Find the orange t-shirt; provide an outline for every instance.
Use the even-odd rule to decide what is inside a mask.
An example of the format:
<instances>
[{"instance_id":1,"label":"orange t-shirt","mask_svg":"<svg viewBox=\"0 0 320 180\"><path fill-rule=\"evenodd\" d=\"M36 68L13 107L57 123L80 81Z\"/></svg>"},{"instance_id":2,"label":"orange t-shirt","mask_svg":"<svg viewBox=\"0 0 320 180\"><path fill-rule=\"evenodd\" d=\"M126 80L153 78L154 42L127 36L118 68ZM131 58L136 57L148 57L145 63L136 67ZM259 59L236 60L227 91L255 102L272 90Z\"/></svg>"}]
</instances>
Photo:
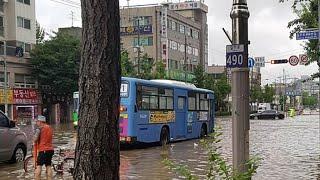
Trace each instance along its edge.
<instances>
[{"instance_id":1,"label":"orange t-shirt","mask_svg":"<svg viewBox=\"0 0 320 180\"><path fill-rule=\"evenodd\" d=\"M52 142L53 132L50 126L49 125L45 125L41 128L39 140L38 142L39 148L38 150L39 152L44 151L54 150L53 147Z\"/></svg>"}]
</instances>

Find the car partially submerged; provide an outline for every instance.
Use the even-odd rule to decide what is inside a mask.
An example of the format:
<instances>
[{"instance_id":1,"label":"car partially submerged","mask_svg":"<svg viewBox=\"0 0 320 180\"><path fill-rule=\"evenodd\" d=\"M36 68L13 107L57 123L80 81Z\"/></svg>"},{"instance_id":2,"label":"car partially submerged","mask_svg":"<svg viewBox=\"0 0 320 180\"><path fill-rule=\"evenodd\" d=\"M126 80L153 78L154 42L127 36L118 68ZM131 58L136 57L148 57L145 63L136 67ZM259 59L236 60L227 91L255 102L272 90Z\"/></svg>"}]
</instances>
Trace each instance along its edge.
<instances>
[{"instance_id":1,"label":"car partially submerged","mask_svg":"<svg viewBox=\"0 0 320 180\"><path fill-rule=\"evenodd\" d=\"M27 151L27 138L25 133L20 130L20 128L16 127L15 122L9 120L9 119L1 110L0 113L0 162L4 161L8 161L14 163L23 161L26 155Z\"/></svg>"},{"instance_id":2,"label":"car partially submerged","mask_svg":"<svg viewBox=\"0 0 320 180\"><path fill-rule=\"evenodd\" d=\"M250 115L250 119L284 119L285 115L283 113L276 110L267 110L259 113L251 114Z\"/></svg>"}]
</instances>

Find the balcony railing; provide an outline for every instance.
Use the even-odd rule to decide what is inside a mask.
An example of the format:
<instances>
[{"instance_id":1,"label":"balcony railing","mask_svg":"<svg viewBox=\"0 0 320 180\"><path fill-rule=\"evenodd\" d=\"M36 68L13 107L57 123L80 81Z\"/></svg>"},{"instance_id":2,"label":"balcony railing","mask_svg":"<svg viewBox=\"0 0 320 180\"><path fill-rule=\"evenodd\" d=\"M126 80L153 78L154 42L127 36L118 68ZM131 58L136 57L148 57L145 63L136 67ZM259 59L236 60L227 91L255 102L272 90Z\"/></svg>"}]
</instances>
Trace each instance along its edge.
<instances>
[{"instance_id":1,"label":"balcony railing","mask_svg":"<svg viewBox=\"0 0 320 180\"><path fill-rule=\"evenodd\" d=\"M6 51L6 55L9 56L18 56L17 53L17 47L11 46L7 46ZM28 52L23 52L23 57L20 58L30 58L30 53ZM0 55L4 55L4 45L2 45L4 44L0 45Z\"/></svg>"},{"instance_id":2,"label":"balcony railing","mask_svg":"<svg viewBox=\"0 0 320 180\"><path fill-rule=\"evenodd\" d=\"M36 84L32 84L22 83L15 83L14 87L15 85L15 88L37 88Z\"/></svg>"}]
</instances>

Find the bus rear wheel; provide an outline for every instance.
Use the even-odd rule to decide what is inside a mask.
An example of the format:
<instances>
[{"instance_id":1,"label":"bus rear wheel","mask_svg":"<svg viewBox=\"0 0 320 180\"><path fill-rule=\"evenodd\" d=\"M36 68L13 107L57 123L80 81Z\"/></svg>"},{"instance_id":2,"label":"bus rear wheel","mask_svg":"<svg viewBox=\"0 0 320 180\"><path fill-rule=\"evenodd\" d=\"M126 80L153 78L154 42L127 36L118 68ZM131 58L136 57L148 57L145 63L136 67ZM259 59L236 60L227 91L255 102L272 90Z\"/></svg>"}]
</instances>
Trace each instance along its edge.
<instances>
[{"instance_id":1,"label":"bus rear wheel","mask_svg":"<svg viewBox=\"0 0 320 180\"><path fill-rule=\"evenodd\" d=\"M167 128L165 127L163 127L161 131L160 138L160 145L163 146L168 144L169 142L169 132Z\"/></svg>"}]
</instances>

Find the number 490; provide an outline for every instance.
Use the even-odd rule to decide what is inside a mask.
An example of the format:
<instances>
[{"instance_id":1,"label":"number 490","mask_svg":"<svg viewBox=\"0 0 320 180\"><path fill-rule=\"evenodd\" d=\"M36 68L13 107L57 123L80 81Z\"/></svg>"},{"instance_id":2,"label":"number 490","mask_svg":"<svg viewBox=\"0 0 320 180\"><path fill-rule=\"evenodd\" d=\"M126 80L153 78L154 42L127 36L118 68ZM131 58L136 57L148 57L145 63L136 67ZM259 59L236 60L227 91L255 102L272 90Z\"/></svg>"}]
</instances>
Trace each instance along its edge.
<instances>
[{"instance_id":1,"label":"number 490","mask_svg":"<svg viewBox=\"0 0 320 180\"><path fill-rule=\"evenodd\" d=\"M243 55L241 54L236 54L228 56L227 61L227 65L232 66L242 66L243 62Z\"/></svg>"}]
</instances>

